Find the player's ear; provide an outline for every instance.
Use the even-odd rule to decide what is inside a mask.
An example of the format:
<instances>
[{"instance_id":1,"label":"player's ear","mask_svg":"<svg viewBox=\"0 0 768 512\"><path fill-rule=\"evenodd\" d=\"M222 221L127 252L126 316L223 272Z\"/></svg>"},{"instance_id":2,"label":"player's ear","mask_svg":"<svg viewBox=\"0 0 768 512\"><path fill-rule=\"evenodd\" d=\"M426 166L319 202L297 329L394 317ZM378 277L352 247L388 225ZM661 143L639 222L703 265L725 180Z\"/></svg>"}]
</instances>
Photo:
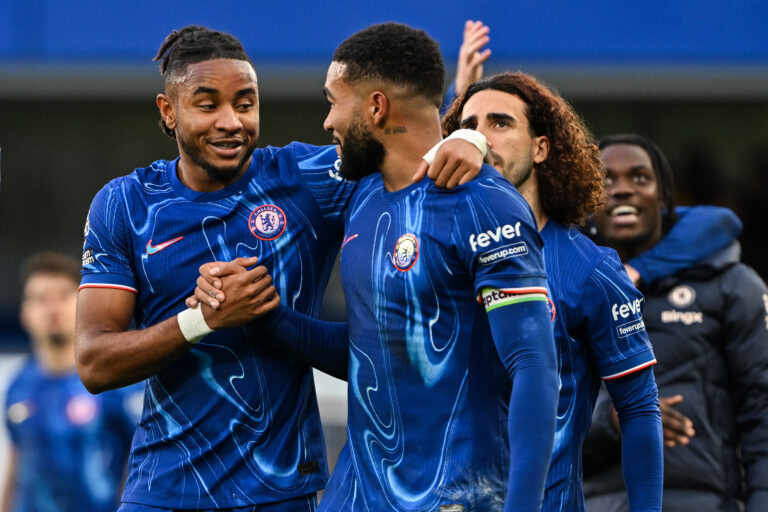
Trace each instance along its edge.
<instances>
[{"instance_id":1,"label":"player's ear","mask_svg":"<svg viewBox=\"0 0 768 512\"><path fill-rule=\"evenodd\" d=\"M540 163L544 161L548 156L550 145L548 137L544 136L539 136L534 138L534 144L533 159L534 163Z\"/></svg>"},{"instance_id":2,"label":"player's ear","mask_svg":"<svg viewBox=\"0 0 768 512\"><path fill-rule=\"evenodd\" d=\"M173 101L171 99L167 94L161 93L156 96L156 102L164 124L170 130L174 130L176 127L176 115Z\"/></svg>"},{"instance_id":3,"label":"player's ear","mask_svg":"<svg viewBox=\"0 0 768 512\"><path fill-rule=\"evenodd\" d=\"M374 126L383 127L389 116L391 106L389 98L381 91L374 91L369 97L369 111L371 114Z\"/></svg>"}]
</instances>

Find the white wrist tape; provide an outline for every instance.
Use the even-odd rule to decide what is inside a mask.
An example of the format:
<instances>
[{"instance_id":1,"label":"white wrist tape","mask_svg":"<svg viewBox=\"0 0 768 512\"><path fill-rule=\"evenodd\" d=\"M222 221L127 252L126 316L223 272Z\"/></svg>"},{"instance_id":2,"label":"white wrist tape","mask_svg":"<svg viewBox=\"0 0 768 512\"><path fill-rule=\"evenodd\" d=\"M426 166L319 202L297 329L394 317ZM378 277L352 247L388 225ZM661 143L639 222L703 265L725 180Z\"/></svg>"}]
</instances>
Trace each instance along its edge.
<instances>
[{"instance_id":1,"label":"white wrist tape","mask_svg":"<svg viewBox=\"0 0 768 512\"><path fill-rule=\"evenodd\" d=\"M208 325L203 316L202 309L199 305L197 308L189 308L179 313L177 318L180 329L185 339L192 344L196 344L213 331Z\"/></svg>"},{"instance_id":2,"label":"white wrist tape","mask_svg":"<svg viewBox=\"0 0 768 512\"><path fill-rule=\"evenodd\" d=\"M450 135L438 143L425 154L422 158L430 165L432 164L438 149L445 141L453 139L462 139L474 145L481 153L483 158L485 158L487 151L487 142L485 136L478 131L469 129L459 129L450 134Z\"/></svg>"}]
</instances>

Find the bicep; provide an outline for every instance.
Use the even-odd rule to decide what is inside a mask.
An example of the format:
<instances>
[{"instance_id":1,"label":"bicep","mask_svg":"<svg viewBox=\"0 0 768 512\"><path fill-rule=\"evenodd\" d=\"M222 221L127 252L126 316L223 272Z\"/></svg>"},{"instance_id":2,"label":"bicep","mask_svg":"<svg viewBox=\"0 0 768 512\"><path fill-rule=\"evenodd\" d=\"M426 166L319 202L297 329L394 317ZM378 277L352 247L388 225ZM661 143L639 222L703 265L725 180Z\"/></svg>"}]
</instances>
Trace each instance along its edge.
<instances>
[{"instance_id":1,"label":"bicep","mask_svg":"<svg viewBox=\"0 0 768 512\"><path fill-rule=\"evenodd\" d=\"M111 288L84 287L79 291L77 305L76 339L79 341L92 335L107 332L122 332L128 329L134 311L136 298L135 293L126 290Z\"/></svg>"}]
</instances>

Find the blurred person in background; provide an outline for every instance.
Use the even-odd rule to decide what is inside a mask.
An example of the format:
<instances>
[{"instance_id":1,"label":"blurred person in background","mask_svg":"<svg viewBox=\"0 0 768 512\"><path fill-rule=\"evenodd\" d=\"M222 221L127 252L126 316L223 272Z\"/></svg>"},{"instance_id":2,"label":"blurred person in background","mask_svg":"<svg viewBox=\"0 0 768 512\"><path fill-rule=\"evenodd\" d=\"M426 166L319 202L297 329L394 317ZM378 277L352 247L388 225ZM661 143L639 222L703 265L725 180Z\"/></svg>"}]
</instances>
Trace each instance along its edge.
<instances>
[{"instance_id":1,"label":"blurred person in background","mask_svg":"<svg viewBox=\"0 0 768 512\"><path fill-rule=\"evenodd\" d=\"M11 441L8 474L2 501L2 512L26 512L111 511L115 509L122 486L131 441L142 407L143 386L135 386L93 396L85 389L75 369L74 343L76 298L80 277L79 266L74 259L58 253L40 253L28 258L21 270L22 299L20 313L22 325L29 335L33 354L10 383L5 402L5 418Z\"/></svg>"},{"instance_id":2,"label":"blurred person in background","mask_svg":"<svg viewBox=\"0 0 768 512\"><path fill-rule=\"evenodd\" d=\"M655 144L640 135L610 135L599 141L605 170L605 207L593 217L596 239L616 249L622 261L638 269L640 288L645 296L643 317L658 360L655 370L661 405L664 440L664 511L729 512L733 511L760 512L768 510L768 289L754 270L740 262L740 250L731 214L695 226L688 212L684 220L691 229L681 230L674 199L675 193L673 175L665 156ZM584 449L585 491L589 512L616 512L629 510L620 471L620 432L610 402L603 392L598 402ZM654 251L659 262L674 263L678 270L661 273L658 268L635 264L641 256ZM692 258L692 251L703 257Z\"/></svg>"}]
</instances>

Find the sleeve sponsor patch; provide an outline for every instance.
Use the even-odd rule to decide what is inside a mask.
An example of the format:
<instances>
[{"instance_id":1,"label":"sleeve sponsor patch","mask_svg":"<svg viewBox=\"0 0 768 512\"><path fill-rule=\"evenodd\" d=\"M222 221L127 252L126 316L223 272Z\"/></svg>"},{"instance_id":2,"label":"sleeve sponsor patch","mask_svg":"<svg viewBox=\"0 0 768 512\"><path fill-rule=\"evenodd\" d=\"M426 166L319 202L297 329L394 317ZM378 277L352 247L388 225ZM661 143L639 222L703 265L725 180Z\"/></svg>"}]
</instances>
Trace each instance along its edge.
<instances>
[{"instance_id":1,"label":"sleeve sponsor patch","mask_svg":"<svg viewBox=\"0 0 768 512\"><path fill-rule=\"evenodd\" d=\"M521 256L528 254L528 248L525 242L520 241L516 243L503 246L493 250L482 253L478 256L478 262L483 265L490 265L499 261L514 257Z\"/></svg>"},{"instance_id":2,"label":"sleeve sponsor patch","mask_svg":"<svg viewBox=\"0 0 768 512\"><path fill-rule=\"evenodd\" d=\"M536 301L548 302L548 296L547 289L543 287L528 287L524 288L505 289L485 288L481 291L477 301L484 306L487 312L489 312L500 307L506 306L523 302Z\"/></svg>"}]
</instances>

